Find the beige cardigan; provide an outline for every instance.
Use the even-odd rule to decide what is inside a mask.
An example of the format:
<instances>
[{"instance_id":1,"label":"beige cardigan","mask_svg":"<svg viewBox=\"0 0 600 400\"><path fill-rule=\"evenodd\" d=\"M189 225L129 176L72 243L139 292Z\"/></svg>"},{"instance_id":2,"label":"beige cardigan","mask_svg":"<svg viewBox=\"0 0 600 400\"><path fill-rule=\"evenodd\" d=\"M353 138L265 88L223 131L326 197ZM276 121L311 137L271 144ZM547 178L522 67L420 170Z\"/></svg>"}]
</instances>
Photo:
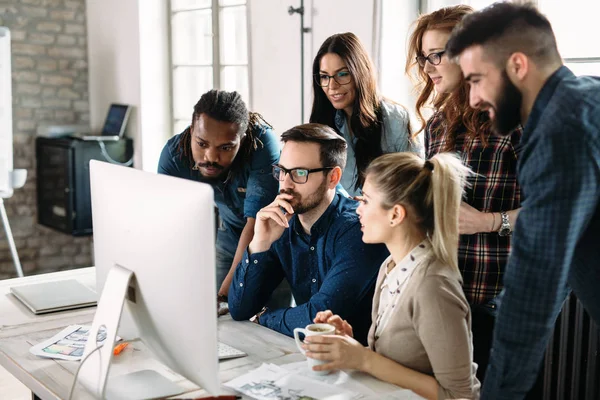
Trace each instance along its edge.
<instances>
[{"instance_id":1,"label":"beige cardigan","mask_svg":"<svg viewBox=\"0 0 600 400\"><path fill-rule=\"evenodd\" d=\"M475 375L477 367L473 361L470 308L463 293L460 273L430 257L415 270L404 288L400 298L380 336L375 338L375 322L371 326L368 337L369 347L378 353L406 367L433 376L438 382L439 386L438 399L479 399L480 384ZM372 321L377 321L380 294L388 259L383 264L378 275L372 309Z\"/></svg>"}]
</instances>

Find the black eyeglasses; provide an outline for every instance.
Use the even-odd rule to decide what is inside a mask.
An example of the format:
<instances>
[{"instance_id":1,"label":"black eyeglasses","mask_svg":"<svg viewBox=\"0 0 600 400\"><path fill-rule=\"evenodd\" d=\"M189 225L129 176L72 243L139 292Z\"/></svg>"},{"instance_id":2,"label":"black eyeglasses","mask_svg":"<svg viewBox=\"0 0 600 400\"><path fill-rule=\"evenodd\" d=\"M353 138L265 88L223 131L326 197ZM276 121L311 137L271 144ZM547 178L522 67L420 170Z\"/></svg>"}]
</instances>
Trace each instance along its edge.
<instances>
[{"instance_id":1,"label":"black eyeglasses","mask_svg":"<svg viewBox=\"0 0 600 400\"><path fill-rule=\"evenodd\" d=\"M439 65L441 62L442 57L445 53L447 51L443 50L442 51L436 52L431 53L425 57L425 56L420 55L416 56L416 60L418 64L422 67L424 67L427 60L432 65Z\"/></svg>"},{"instance_id":2,"label":"black eyeglasses","mask_svg":"<svg viewBox=\"0 0 600 400\"><path fill-rule=\"evenodd\" d=\"M351 82L352 77L349 71L340 71L333 75L321 74L315 74L315 80L317 84L322 87L326 87L329 86L332 77L339 85L345 85Z\"/></svg>"},{"instance_id":3,"label":"black eyeglasses","mask_svg":"<svg viewBox=\"0 0 600 400\"><path fill-rule=\"evenodd\" d=\"M279 181L284 181L286 174L290 174L292 181L298 184L303 184L307 182L310 173L326 171L329 170L334 169L334 167L326 167L313 169L309 169L297 168L287 169L281 166L277 165L273 165L272 168L273 177Z\"/></svg>"}]
</instances>

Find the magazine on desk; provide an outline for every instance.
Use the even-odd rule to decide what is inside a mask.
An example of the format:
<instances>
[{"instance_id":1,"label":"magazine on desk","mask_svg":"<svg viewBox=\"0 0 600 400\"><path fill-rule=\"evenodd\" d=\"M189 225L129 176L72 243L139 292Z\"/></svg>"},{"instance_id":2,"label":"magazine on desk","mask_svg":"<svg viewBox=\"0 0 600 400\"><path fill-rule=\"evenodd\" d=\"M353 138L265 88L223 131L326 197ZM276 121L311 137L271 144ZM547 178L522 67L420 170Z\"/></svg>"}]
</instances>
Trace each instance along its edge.
<instances>
[{"instance_id":1,"label":"magazine on desk","mask_svg":"<svg viewBox=\"0 0 600 400\"><path fill-rule=\"evenodd\" d=\"M81 360L87 340L91 326L74 325L70 325L52 337L42 342L37 344L30 348L30 353L40 357L66 360L71 361L77 361ZM97 343L101 346L106 339L106 333L103 328L98 332L97 339ZM121 340L118 336L116 340Z\"/></svg>"}]
</instances>

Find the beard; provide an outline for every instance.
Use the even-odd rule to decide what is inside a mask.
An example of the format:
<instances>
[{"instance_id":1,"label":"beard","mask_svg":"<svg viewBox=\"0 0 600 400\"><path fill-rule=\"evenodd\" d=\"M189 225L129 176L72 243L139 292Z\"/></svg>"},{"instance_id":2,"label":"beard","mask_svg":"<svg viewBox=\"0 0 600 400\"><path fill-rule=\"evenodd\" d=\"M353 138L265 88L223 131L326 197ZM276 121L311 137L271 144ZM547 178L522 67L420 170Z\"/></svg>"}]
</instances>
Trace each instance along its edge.
<instances>
[{"instance_id":1,"label":"beard","mask_svg":"<svg viewBox=\"0 0 600 400\"><path fill-rule=\"evenodd\" d=\"M500 90L500 97L496 100L495 117L492 121L492 128L495 134L502 136L507 136L521 124L521 118L522 94L514 84L510 80L505 69L502 75L502 86Z\"/></svg>"},{"instance_id":2,"label":"beard","mask_svg":"<svg viewBox=\"0 0 600 400\"><path fill-rule=\"evenodd\" d=\"M300 194L291 189L281 189L279 193L291 194L294 198L289 202L293 209L295 214L300 215L308 212L314 209L321 204L325 196L327 189L327 182L325 179L322 184L311 194L305 198L304 200Z\"/></svg>"}]
</instances>

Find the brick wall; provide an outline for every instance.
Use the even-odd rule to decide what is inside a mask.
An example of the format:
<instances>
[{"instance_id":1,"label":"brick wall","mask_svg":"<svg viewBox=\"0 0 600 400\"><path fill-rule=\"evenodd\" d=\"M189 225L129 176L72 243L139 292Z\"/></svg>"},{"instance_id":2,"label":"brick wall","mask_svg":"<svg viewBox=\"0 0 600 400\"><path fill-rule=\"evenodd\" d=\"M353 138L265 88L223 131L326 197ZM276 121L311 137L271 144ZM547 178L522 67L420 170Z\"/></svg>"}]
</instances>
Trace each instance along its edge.
<instances>
[{"instance_id":1,"label":"brick wall","mask_svg":"<svg viewBox=\"0 0 600 400\"><path fill-rule=\"evenodd\" d=\"M5 205L25 275L35 274L92 265L90 237L77 238L37 225L35 153L35 138L37 127L41 124L89 124L89 116L85 0L0 0L0 26L6 26L11 30L13 91L14 168L27 168L29 177L24 188L17 189L12 197L5 200ZM4 230L0 228L0 279L16 276Z\"/></svg>"}]
</instances>

